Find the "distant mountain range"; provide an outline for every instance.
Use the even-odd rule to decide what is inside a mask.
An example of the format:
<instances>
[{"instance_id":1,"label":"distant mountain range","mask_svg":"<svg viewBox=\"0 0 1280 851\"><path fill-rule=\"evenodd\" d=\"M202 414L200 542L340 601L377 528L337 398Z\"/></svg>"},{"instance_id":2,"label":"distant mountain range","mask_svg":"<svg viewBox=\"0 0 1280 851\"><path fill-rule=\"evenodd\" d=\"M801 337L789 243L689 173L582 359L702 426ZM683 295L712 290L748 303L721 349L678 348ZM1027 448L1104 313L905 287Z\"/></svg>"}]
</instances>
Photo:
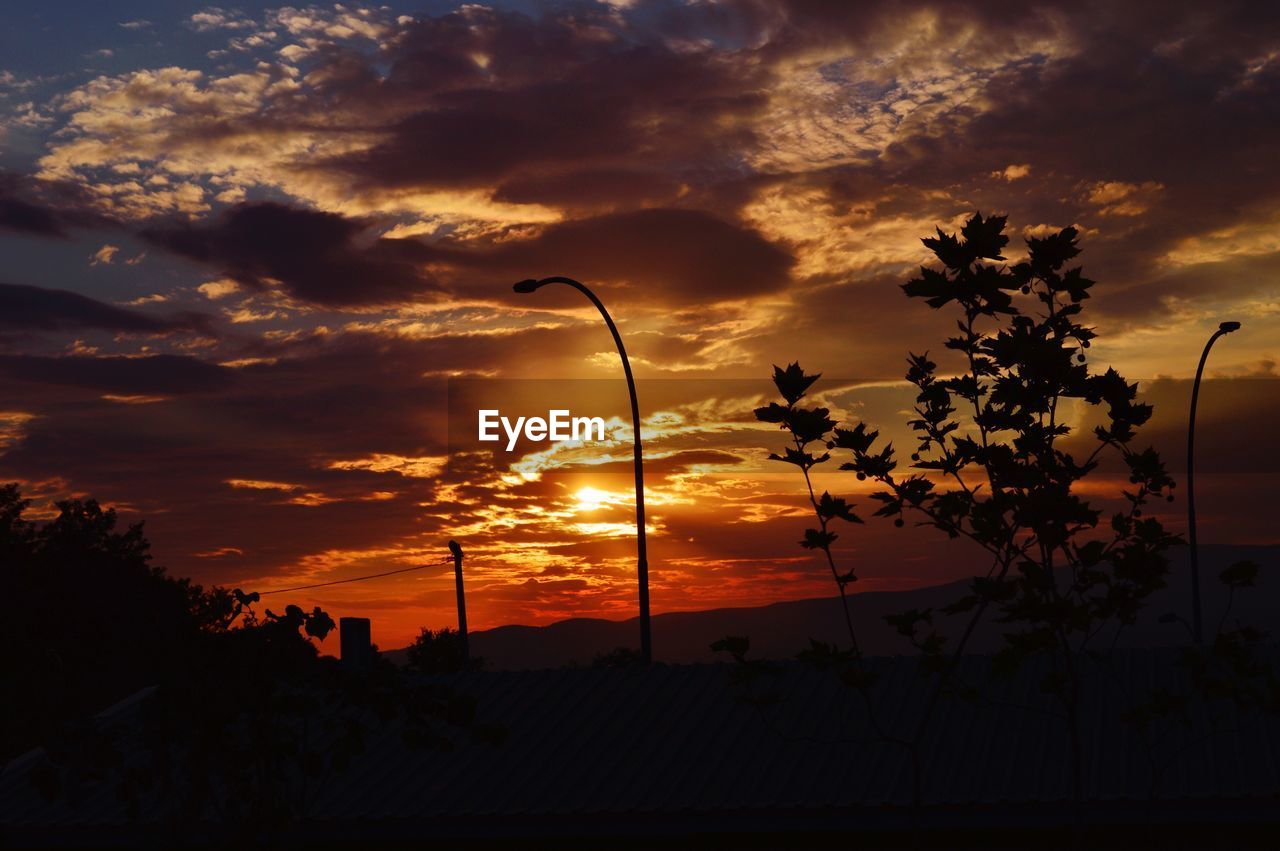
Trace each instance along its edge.
<instances>
[{"instance_id":1,"label":"distant mountain range","mask_svg":"<svg viewBox=\"0 0 1280 851\"><path fill-rule=\"evenodd\" d=\"M708 648L712 642L727 635L748 636L753 657L788 658L808 646L811 639L847 646L847 632L838 597L781 602L764 606L655 614L652 619L654 657L662 662L691 663L724 660ZM596 657L617 648L638 646L638 620L615 621L576 617L541 627L513 625L470 633L471 651L493 669L534 669L591 663ZM1216 577L1224 567L1239 560L1251 559L1261 566L1257 587L1237 593L1229 618L1276 632L1280 627L1280 546L1209 546L1201 546L1201 578L1206 635L1212 635L1225 609L1228 595ZM899 655L913 652L906 640L884 622L884 616L910 609L934 608L937 627L945 636L957 636L968 615L944 616L937 610L967 593L967 580L922 589L858 593L849 598L861 648L869 655ZM1165 612L1176 612L1190 620L1191 601L1188 551L1183 547L1175 554L1168 587L1154 595L1138 624L1122 632L1120 646L1178 645L1188 638L1182 625L1156 622ZM973 653L991 652L1002 646L1001 625L986 618L974 633L968 648ZM384 653L395 661L404 661L407 652L403 648Z\"/></svg>"}]
</instances>

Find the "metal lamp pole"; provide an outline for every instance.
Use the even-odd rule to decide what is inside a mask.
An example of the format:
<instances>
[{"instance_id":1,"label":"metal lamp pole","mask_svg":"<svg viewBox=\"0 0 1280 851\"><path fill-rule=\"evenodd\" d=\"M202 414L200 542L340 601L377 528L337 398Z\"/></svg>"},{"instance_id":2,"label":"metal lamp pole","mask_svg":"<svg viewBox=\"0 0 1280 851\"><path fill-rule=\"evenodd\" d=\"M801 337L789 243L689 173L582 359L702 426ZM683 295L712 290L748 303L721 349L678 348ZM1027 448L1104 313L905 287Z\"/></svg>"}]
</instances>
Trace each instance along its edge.
<instances>
[{"instance_id":1,"label":"metal lamp pole","mask_svg":"<svg viewBox=\"0 0 1280 851\"><path fill-rule=\"evenodd\" d=\"M1211 348L1220 337L1238 330L1242 324L1233 320L1221 323L1218 329L1208 340L1201 356L1194 381L1190 407L1190 417L1188 433L1187 460L1188 514L1192 592L1193 602L1193 636L1197 644L1203 644L1202 625L1202 613L1200 589L1194 490L1194 444L1196 416L1199 390L1204 368Z\"/></svg>"},{"instance_id":2,"label":"metal lamp pole","mask_svg":"<svg viewBox=\"0 0 1280 851\"><path fill-rule=\"evenodd\" d=\"M637 563L639 594L641 641L641 654L645 664L652 662L649 598L641 435L638 403L634 379L624 345L616 326L600 299L588 287L573 279L557 275L536 280L528 279L515 284L513 288L517 293L531 293L546 285L556 283L567 285L583 293L598 309L612 335L621 359L629 390L634 439L634 464L637 540Z\"/></svg>"}]
</instances>

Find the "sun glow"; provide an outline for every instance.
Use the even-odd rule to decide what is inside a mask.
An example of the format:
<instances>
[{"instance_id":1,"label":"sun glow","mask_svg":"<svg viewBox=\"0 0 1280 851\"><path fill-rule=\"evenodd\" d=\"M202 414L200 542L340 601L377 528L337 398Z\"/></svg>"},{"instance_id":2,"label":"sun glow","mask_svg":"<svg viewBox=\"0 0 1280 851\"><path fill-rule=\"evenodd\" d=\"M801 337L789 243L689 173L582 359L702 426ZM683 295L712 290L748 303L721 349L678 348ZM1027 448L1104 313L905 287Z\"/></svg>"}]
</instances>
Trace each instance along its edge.
<instances>
[{"instance_id":1,"label":"sun glow","mask_svg":"<svg viewBox=\"0 0 1280 851\"><path fill-rule=\"evenodd\" d=\"M579 512L585 512L594 511L606 506L619 503L624 499L621 495L591 487L583 487L574 494L577 504L574 509Z\"/></svg>"}]
</instances>

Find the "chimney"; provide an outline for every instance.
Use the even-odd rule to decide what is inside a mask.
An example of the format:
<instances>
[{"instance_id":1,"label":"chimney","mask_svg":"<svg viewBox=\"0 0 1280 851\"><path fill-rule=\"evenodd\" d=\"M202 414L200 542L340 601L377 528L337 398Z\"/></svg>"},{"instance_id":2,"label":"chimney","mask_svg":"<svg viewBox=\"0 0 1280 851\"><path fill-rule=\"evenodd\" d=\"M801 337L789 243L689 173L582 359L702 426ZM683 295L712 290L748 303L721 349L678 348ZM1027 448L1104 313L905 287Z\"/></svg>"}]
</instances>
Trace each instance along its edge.
<instances>
[{"instance_id":1,"label":"chimney","mask_svg":"<svg viewBox=\"0 0 1280 851\"><path fill-rule=\"evenodd\" d=\"M356 617L344 617L339 620L341 662L346 666L357 669L365 669L371 665L373 657L371 641L371 619Z\"/></svg>"}]
</instances>

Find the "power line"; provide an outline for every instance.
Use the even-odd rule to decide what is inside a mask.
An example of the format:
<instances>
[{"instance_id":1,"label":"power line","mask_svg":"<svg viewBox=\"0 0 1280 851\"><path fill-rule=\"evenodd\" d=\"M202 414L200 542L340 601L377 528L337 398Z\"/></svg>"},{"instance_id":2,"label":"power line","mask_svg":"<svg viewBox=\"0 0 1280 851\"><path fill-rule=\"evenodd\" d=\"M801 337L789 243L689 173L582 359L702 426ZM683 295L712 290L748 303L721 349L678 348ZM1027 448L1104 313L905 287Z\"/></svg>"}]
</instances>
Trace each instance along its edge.
<instances>
[{"instance_id":1,"label":"power line","mask_svg":"<svg viewBox=\"0 0 1280 851\"><path fill-rule=\"evenodd\" d=\"M286 593L297 591L368 580L430 568L451 561L451 559L436 563L431 563L370 575L301 586L290 588L259 592L259 597L273 594Z\"/></svg>"}]
</instances>

